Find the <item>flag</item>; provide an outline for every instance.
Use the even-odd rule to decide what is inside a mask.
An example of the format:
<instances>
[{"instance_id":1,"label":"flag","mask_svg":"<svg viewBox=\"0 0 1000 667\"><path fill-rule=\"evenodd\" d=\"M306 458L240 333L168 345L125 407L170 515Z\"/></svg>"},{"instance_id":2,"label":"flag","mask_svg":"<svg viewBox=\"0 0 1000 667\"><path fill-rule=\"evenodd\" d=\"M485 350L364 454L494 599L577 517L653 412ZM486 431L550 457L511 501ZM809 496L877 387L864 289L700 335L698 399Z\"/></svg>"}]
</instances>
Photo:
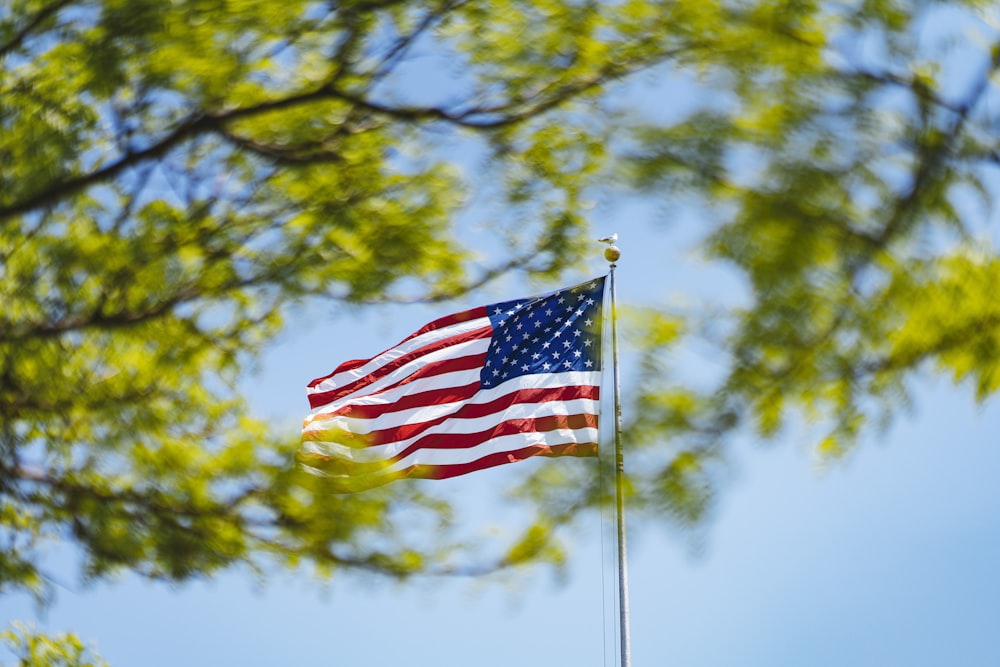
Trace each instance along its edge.
<instances>
[{"instance_id":1,"label":"flag","mask_svg":"<svg viewBox=\"0 0 1000 667\"><path fill-rule=\"evenodd\" d=\"M535 456L596 456L601 375L601 332L605 277L547 294L482 306L437 319L374 358L344 362L332 374L310 381L307 392L312 412L305 420L297 460L306 471L330 479L335 490L354 491L374 487L402 477L443 479Z\"/></svg>"}]
</instances>

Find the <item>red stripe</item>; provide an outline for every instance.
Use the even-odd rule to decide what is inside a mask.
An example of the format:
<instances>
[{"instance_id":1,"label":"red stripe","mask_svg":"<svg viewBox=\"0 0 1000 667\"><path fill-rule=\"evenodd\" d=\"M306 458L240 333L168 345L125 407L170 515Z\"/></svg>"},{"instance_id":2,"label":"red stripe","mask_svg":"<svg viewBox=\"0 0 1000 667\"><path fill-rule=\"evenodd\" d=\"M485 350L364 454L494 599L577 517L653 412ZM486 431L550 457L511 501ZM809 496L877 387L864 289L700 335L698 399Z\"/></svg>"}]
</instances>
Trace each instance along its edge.
<instances>
[{"instance_id":1,"label":"red stripe","mask_svg":"<svg viewBox=\"0 0 1000 667\"><path fill-rule=\"evenodd\" d=\"M501 422L490 428L476 433L462 434L432 434L419 439L397 455L392 457L393 462L400 460L420 449L470 449L494 438L521 433L545 433L562 428L577 429L598 427L598 419L596 414L579 414L575 415L558 415Z\"/></svg>"},{"instance_id":2,"label":"red stripe","mask_svg":"<svg viewBox=\"0 0 1000 667\"><path fill-rule=\"evenodd\" d=\"M486 308L482 306L440 318L426 325L395 345L368 359L344 361L330 374L312 380L307 386L311 388L316 386L340 373L349 371L364 365L416 337L423 334L457 324L488 316Z\"/></svg>"},{"instance_id":3,"label":"red stripe","mask_svg":"<svg viewBox=\"0 0 1000 667\"><path fill-rule=\"evenodd\" d=\"M430 479L445 479L466 474L472 472L519 461L535 456L557 457L561 456L596 457L598 453L598 444L591 442L584 443L572 443L557 445L534 445L510 452L500 452L491 454L474 462L441 466L414 466L405 470L403 476L408 477Z\"/></svg>"},{"instance_id":4,"label":"red stripe","mask_svg":"<svg viewBox=\"0 0 1000 667\"><path fill-rule=\"evenodd\" d=\"M501 421L482 431L469 433L433 433L417 439L407 447L391 457L368 463L352 463L351 466L366 467L383 467L391 462L400 460L420 449L468 449L498 437L523 433L544 433L565 428L569 429L598 428L598 415L590 413L582 413L571 415L557 415ZM383 443L372 442L367 435L344 433L333 442L340 445L361 449ZM308 437L314 434L305 434L303 440L325 441L318 437ZM311 456L323 459L333 457L313 452Z\"/></svg>"},{"instance_id":5,"label":"red stripe","mask_svg":"<svg viewBox=\"0 0 1000 667\"><path fill-rule=\"evenodd\" d=\"M307 395L312 408L319 407L351 394L387 376L405 365L430 353L451 347L458 344L490 337L493 331L491 325L476 330L448 338L406 354L354 381L340 387L323 392L318 392ZM487 353L482 353L440 362L432 362L431 366L439 364L468 359L476 359L480 366ZM424 368L409 376L409 378L423 377L427 375ZM467 369L471 367L460 368Z\"/></svg>"},{"instance_id":6,"label":"red stripe","mask_svg":"<svg viewBox=\"0 0 1000 667\"><path fill-rule=\"evenodd\" d=\"M407 439L416 435L428 428L454 418L469 419L487 416L504 410L516 404L583 399L600 400L600 387L595 385L570 385L551 388L523 389L511 392L486 403L466 403L453 412L433 419L375 430L365 436L371 438L370 444L380 444ZM478 391L479 382L461 387L430 391L405 396L390 404L366 405L349 405L329 414L329 417L344 416L363 419L371 419L400 410L432 406L449 401L448 392L452 392L450 400L461 400L469 398ZM317 419L328 417L326 413Z\"/></svg>"},{"instance_id":7,"label":"red stripe","mask_svg":"<svg viewBox=\"0 0 1000 667\"><path fill-rule=\"evenodd\" d=\"M439 404L468 400L480 390L482 384L478 381L466 385L443 388L403 395L391 403L369 404L358 404L350 403L334 411L315 415L312 419L319 421L341 416L348 416L353 418L368 419L376 418L387 413Z\"/></svg>"},{"instance_id":8,"label":"red stripe","mask_svg":"<svg viewBox=\"0 0 1000 667\"><path fill-rule=\"evenodd\" d=\"M480 306L464 311L442 317L429 323L400 342L400 344L426 333L469 321L480 318L488 318L488 312L485 306Z\"/></svg>"},{"instance_id":9,"label":"red stripe","mask_svg":"<svg viewBox=\"0 0 1000 667\"><path fill-rule=\"evenodd\" d=\"M400 387L404 387L419 379L423 379L460 371L481 369L487 353L483 353L461 357L447 358L441 361L429 363L408 375L404 376L402 380L373 391L355 396L353 400L361 400L371 398ZM341 408L323 415L353 414L352 409L356 410L366 406L362 404L351 403L349 398L347 403ZM413 396L423 396L430 393L442 390L436 389L423 392L405 393L391 403L398 405L403 402L410 403L409 398ZM322 393L309 396L310 403L314 409L328 404L317 399L315 404L312 396L322 396ZM479 380L466 386L472 386L471 396L481 387ZM385 404L377 404L370 407L384 408L389 406ZM445 386L443 391L453 391L453 387ZM420 407L418 403L410 407Z\"/></svg>"},{"instance_id":10,"label":"red stripe","mask_svg":"<svg viewBox=\"0 0 1000 667\"><path fill-rule=\"evenodd\" d=\"M419 369L405 376L399 381L381 388L377 390L355 396L354 399L370 399L386 392L406 386L418 380L426 379L457 372L480 369L486 356L485 352L480 354L446 359L441 361L428 363ZM349 402L339 409L349 410L350 406L357 405ZM416 392L412 394L404 394L399 398L403 398L409 395L425 394L429 392ZM474 385L477 389L480 385L478 381ZM320 404L313 407L321 407L326 404ZM395 399L392 403L396 403L399 399Z\"/></svg>"},{"instance_id":11,"label":"red stripe","mask_svg":"<svg viewBox=\"0 0 1000 667\"><path fill-rule=\"evenodd\" d=\"M343 493L357 492L377 487L402 478L445 479L537 456L555 457L560 456L594 457L598 456L598 444L592 442L555 445L538 444L507 452L492 453L473 462L449 465L415 465L393 473L371 473L342 478L338 477L325 480L329 491ZM337 467L338 460L321 460L317 455L297 454L301 462L316 469L328 471ZM341 471L333 474L346 474L346 468L341 467Z\"/></svg>"},{"instance_id":12,"label":"red stripe","mask_svg":"<svg viewBox=\"0 0 1000 667\"><path fill-rule=\"evenodd\" d=\"M312 380L307 386L311 388L316 386L326 380L340 373L346 372L362 366L370 362L373 359L358 359L356 360L349 360L342 363L331 373L326 376ZM384 354L387 350L380 354Z\"/></svg>"}]
</instances>

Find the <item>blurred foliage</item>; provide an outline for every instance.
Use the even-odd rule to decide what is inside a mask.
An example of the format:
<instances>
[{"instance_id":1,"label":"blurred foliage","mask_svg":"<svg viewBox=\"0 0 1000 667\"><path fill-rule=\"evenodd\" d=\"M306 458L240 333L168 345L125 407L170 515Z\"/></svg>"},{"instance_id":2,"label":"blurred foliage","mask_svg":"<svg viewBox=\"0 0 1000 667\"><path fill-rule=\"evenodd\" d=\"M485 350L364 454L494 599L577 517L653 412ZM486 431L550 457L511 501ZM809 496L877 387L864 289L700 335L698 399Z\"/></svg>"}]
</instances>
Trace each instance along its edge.
<instances>
[{"instance_id":1,"label":"blurred foliage","mask_svg":"<svg viewBox=\"0 0 1000 667\"><path fill-rule=\"evenodd\" d=\"M406 483L355 496L335 496L289 469L296 434L275 434L251 414L234 387L283 324L288 305L313 298L353 303L451 299L513 270L547 282L577 264L589 242L587 194L608 179L612 159L639 189L704 211L703 255L738 271L748 295L684 310L655 305L633 312L629 324L638 380L627 390L630 507L692 526L709 512L728 445L740 432L770 439L798 416L823 425L815 445L829 457L844 454L870 424L886 423L907 399L907 378L929 366L971 384L982 401L1000 386L1000 262L974 223L994 203L998 120L987 101L1000 59L998 31L985 22L990 3L887 0L622 0L603 4L546 0L331 2L235 0L11 0L0 11L0 591L47 592L39 557L49 542L70 541L82 547L84 575L95 579L126 570L177 582L241 563L377 572L401 577L452 562L448 505ZM550 465L516 491L539 504L539 519L495 563L499 566L563 558L550 542L554 530L604 499L601 482L583 465ZM704 99L688 116L653 123L627 107L617 82L647 71L689 75ZM682 372L679 354L696 337L714 342L713 372L693 380ZM431 531L412 542L413 513L418 510Z\"/></svg>"},{"instance_id":2,"label":"blurred foliage","mask_svg":"<svg viewBox=\"0 0 1000 667\"><path fill-rule=\"evenodd\" d=\"M45 635L24 624L16 623L9 628L0 632L0 640L17 660L17 666L44 667L106 667L106 663L85 647L78 637L69 633L53 636Z\"/></svg>"},{"instance_id":3,"label":"blurred foliage","mask_svg":"<svg viewBox=\"0 0 1000 667\"><path fill-rule=\"evenodd\" d=\"M405 485L355 496L332 495L320 479L301 477L292 466L297 433L275 433L246 407L237 383L282 327L290 305L313 299L352 304L449 299L511 270L549 280L578 259L584 236L581 194L602 166L607 117L598 97L606 83L665 59L666 45L632 11L611 18L591 6L516 2L262 2L255 0L14 0L0 8L0 594L27 590L43 602L51 591L44 563L50 545L66 541L80 547L83 576L88 582L129 570L154 579L184 581L236 565L308 567L325 576L341 570L405 577L416 572L478 572L532 560L559 558L530 527L492 560L450 535L450 506ZM478 183L502 205L502 215L480 207L476 229L458 224Z\"/></svg>"},{"instance_id":4,"label":"blurred foliage","mask_svg":"<svg viewBox=\"0 0 1000 667\"><path fill-rule=\"evenodd\" d=\"M678 206L696 206L706 231L698 241L699 256L737 276L745 293L723 295L714 303L667 311L682 327L645 316L653 330L636 338L642 370L627 413L633 415L625 440L640 449L633 506L668 513L690 524L710 510L731 444L746 435L761 441L790 433L814 446L824 462L849 454L863 434L880 431L910 405L914 378L935 370L971 387L977 400L984 401L1000 388L1000 324L996 217L999 117L995 83L1000 62L1000 17L989 3L879 1L739 3L737 26L752 22L761 32L759 55L744 64L723 55L698 62L700 82L710 94L691 114L671 122L640 125L632 134L626 170L631 182L652 198L666 192ZM680 370L686 349L710 360L708 372L696 379Z\"/></svg>"},{"instance_id":5,"label":"blurred foliage","mask_svg":"<svg viewBox=\"0 0 1000 667\"><path fill-rule=\"evenodd\" d=\"M669 214L701 223L693 249L710 279L733 289L686 304L657 302L621 308L630 382L624 387L629 514L688 529L703 526L728 475L736 443L791 437L814 448L823 463L848 455L864 435L880 433L910 405L914 381L940 372L984 401L1000 390L1000 268L995 221L1000 161L996 81L1000 62L1000 16L988 2L680 2L666 8L674 35L699 36L704 47L681 52L656 71L690 77L685 103L653 120L639 108L625 121L613 147L619 171L648 201L661 202ZM607 500L612 482L596 483L588 471L562 466L540 471L515 491L540 503L539 525L567 524L582 509ZM652 272L640 276L661 288Z\"/></svg>"}]
</instances>

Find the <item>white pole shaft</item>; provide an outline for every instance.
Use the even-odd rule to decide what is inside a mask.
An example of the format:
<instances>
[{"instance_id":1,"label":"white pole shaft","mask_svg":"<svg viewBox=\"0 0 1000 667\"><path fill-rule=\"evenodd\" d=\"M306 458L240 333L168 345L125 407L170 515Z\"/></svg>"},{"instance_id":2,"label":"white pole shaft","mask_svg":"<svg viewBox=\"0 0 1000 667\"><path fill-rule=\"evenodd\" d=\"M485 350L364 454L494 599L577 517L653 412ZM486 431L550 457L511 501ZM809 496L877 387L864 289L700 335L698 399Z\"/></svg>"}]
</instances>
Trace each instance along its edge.
<instances>
[{"instance_id":1,"label":"white pole shaft","mask_svg":"<svg viewBox=\"0 0 1000 667\"><path fill-rule=\"evenodd\" d=\"M620 667L631 667L627 557L625 507L624 498L624 461L622 439L622 427L621 389L619 369L617 326L617 314L615 276L616 266L613 262L610 266L610 275L613 379L614 383L613 398L615 418L615 462L617 546L618 556L618 582L620 633Z\"/></svg>"}]
</instances>

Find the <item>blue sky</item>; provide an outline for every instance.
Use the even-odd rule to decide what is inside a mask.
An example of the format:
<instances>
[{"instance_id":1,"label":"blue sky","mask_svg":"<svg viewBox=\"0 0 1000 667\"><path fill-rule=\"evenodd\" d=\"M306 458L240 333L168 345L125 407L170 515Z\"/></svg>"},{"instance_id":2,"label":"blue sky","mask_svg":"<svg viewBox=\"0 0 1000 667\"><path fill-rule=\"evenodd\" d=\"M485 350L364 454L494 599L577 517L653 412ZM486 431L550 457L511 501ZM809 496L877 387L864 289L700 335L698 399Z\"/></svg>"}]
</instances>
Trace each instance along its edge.
<instances>
[{"instance_id":1,"label":"blue sky","mask_svg":"<svg viewBox=\"0 0 1000 667\"><path fill-rule=\"evenodd\" d=\"M815 665L1000 665L1000 453L1000 411L993 402L976 407L968 391L929 379L918 392L914 412L881 437L869 436L845 462L821 468L804 443L789 438L765 446L749 440L734 443L736 462L713 521L694 537L650 521L630 525L632 644L634 665L732 666ZM302 573L277 573L264 582L240 572L176 588L129 579L88 589L76 586L68 569L54 605L36 620L43 628L76 631L114 666L220 665L481 665L615 665L610 524L592 515L571 538L569 577L561 584L544 568L511 577L480 580L421 579L405 585L344 574L324 584ZM441 310L415 307L373 310L350 322L325 314L283 338L263 361L261 374L248 384L250 398L278 424L295 430L306 411L303 384L344 358L369 355L391 344ZM473 508L461 517L470 531L484 530L504 514L503 490L518 466L561 465L559 459L531 461L448 481L426 483ZM655 267L656 239L642 224L623 226L619 295L622 302L645 300L648 290L641 278ZM0 604L0 619L36 617L30 601L9 597ZM318 362L314 350L325 341L338 352ZM603 271L603 262L594 260L594 274Z\"/></svg>"},{"instance_id":2,"label":"blue sky","mask_svg":"<svg viewBox=\"0 0 1000 667\"><path fill-rule=\"evenodd\" d=\"M746 438L734 442L734 473L724 485L713 520L695 535L649 521L629 524L633 664L691 667L770 667L788 665L873 667L1000 666L1000 408L996 397L977 407L969 390L923 374L912 410L884 434L869 433L846 460L822 467L807 446L813 441L791 435L765 445ZM12 618L32 619L45 630L76 632L114 667L196 665L275 665L359 667L390 664L487 667L614 664L617 620L612 604L611 525L591 515L571 535L568 577L560 583L544 568L488 579L419 579L404 585L346 573L321 583L303 573L278 572L263 582L241 571L175 588L128 578L87 589L76 584L71 567L61 571L55 604L40 614L25 597L0 598L0 627ZM470 305L521 297L561 286L530 288L509 280L469 296L464 302L437 306L385 307L339 317L324 308L304 313L260 361L262 370L245 384L250 401L278 427L296 432L307 410L304 385L346 359L367 357L393 344L431 318ZM617 231L624 254L617 280L622 303L670 302L739 289L731 276L706 270L686 252L697 218L676 219L667 226L656 201L600 206L593 211L594 237ZM468 508L460 519L470 532L485 531L506 514L502 492L519 470L498 469L431 484ZM562 284L607 270L595 242L593 263ZM560 465L560 460L534 460L506 468ZM992 233L996 247L997 219L975 222Z\"/></svg>"}]
</instances>

